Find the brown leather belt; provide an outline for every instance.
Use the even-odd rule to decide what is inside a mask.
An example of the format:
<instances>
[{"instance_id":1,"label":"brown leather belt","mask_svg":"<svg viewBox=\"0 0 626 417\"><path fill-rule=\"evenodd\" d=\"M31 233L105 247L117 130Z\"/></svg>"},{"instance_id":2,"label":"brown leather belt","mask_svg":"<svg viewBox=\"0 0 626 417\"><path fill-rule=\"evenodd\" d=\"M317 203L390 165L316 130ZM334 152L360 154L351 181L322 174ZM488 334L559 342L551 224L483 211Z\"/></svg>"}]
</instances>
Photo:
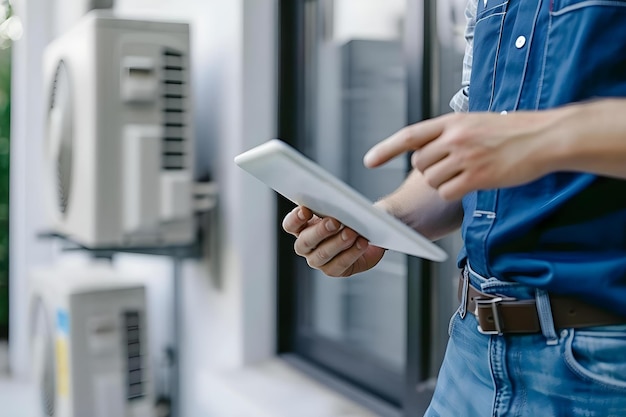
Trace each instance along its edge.
<instances>
[{"instance_id":1,"label":"brown leather belt","mask_svg":"<svg viewBox=\"0 0 626 417\"><path fill-rule=\"evenodd\" d=\"M535 333L541 332L541 328L535 299L519 300L508 297L484 293L476 289L470 284L464 285L465 276L462 272L458 292L459 300L463 301L463 291L467 287L466 310L477 317L479 324L479 331L486 334ZM555 329L572 328L578 328L607 325L626 324L626 318L583 302L576 298L550 295L550 302Z\"/></svg>"}]
</instances>

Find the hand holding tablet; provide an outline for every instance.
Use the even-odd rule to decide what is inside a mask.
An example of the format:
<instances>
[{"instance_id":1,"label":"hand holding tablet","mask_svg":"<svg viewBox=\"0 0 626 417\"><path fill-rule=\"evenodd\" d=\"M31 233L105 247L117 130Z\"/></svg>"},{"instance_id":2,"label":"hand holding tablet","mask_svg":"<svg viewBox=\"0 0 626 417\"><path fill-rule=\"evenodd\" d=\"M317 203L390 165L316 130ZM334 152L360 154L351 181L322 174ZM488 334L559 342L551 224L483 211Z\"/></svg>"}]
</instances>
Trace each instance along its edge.
<instances>
[{"instance_id":1,"label":"hand holding tablet","mask_svg":"<svg viewBox=\"0 0 626 417\"><path fill-rule=\"evenodd\" d=\"M354 230L369 241L372 245L436 261L444 261L448 256L442 249L388 213L374 206L371 201L284 142L274 139L238 155L235 159L236 164L276 191L296 204L307 207L321 217L332 217Z\"/></svg>"}]
</instances>

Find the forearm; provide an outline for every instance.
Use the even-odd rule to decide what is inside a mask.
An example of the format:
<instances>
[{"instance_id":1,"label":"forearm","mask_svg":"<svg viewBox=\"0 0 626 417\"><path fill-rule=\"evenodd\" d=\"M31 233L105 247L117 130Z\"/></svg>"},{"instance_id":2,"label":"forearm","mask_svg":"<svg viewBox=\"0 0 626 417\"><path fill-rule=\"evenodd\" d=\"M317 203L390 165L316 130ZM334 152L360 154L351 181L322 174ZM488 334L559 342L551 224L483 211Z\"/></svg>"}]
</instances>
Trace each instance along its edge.
<instances>
[{"instance_id":1,"label":"forearm","mask_svg":"<svg viewBox=\"0 0 626 417\"><path fill-rule=\"evenodd\" d=\"M606 99L586 103L573 105L554 110L554 120L553 128L545 132L547 141L544 151L544 162L547 166L549 171L566 171L585 172L626 179L626 99Z\"/></svg>"},{"instance_id":2,"label":"forearm","mask_svg":"<svg viewBox=\"0 0 626 417\"><path fill-rule=\"evenodd\" d=\"M463 214L461 201L445 201L438 192L427 184L422 174L418 170L413 170L402 185L394 192L375 203L429 239L436 240L457 229L461 225Z\"/></svg>"}]
</instances>

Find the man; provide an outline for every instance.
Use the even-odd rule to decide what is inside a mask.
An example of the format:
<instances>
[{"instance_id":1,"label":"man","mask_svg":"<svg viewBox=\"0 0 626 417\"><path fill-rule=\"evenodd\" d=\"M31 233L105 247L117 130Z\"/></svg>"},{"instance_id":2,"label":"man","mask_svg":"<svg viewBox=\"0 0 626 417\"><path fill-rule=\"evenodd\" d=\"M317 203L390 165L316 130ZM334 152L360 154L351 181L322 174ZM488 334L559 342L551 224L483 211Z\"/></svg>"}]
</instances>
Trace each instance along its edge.
<instances>
[{"instance_id":1,"label":"man","mask_svg":"<svg viewBox=\"0 0 626 417\"><path fill-rule=\"evenodd\" d=\"M459 290L461 304L450 324L450 339L428 416L626 416L626 98L626 1L542 0L472 0L467 7L468 26L463 89L451 102L457 112L407 127L372 148L363 159L366 166L374 168L410 150L414 169L398 191L376 203L433 240L461 226L465 246L457 258L463 272ZM385 253L333 219L319 219L305 207L296 207L283 221L284 230L297 236L293 249L313 266L331 276L349 276L373 267Z\"/></svg>"}]
</instances>

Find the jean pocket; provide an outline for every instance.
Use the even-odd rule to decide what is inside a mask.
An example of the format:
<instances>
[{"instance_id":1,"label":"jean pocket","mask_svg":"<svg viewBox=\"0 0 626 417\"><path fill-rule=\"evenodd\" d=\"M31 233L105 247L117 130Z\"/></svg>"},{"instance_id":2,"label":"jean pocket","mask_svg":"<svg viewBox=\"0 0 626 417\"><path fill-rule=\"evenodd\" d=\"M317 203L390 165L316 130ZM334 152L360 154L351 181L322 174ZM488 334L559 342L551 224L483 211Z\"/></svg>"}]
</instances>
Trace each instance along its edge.
<instances>
[{"instance_id":1,"label":"jean pocket","mask_svg":"<svg viewBox=\"0 0 626 417\"><path fill-rule=\"evenodd\" d=\"M580 330L572 330L565 346L565 361L569 369L581 378L585 380L613 390L626 391L626 326L606 326L608 327Z\"/></svg>"},{"instance_id":2,"label":"jean pocket","mask_svg":"<svg viewBox=\"0 0 626 417\"><path fill-rule=\"evenodd\" d=\"M461 319L460 314L461 307L460 305L450 319L448 327L448 336L451 336L455 326L456 322Z\"/></svg>"}]
</instances>

